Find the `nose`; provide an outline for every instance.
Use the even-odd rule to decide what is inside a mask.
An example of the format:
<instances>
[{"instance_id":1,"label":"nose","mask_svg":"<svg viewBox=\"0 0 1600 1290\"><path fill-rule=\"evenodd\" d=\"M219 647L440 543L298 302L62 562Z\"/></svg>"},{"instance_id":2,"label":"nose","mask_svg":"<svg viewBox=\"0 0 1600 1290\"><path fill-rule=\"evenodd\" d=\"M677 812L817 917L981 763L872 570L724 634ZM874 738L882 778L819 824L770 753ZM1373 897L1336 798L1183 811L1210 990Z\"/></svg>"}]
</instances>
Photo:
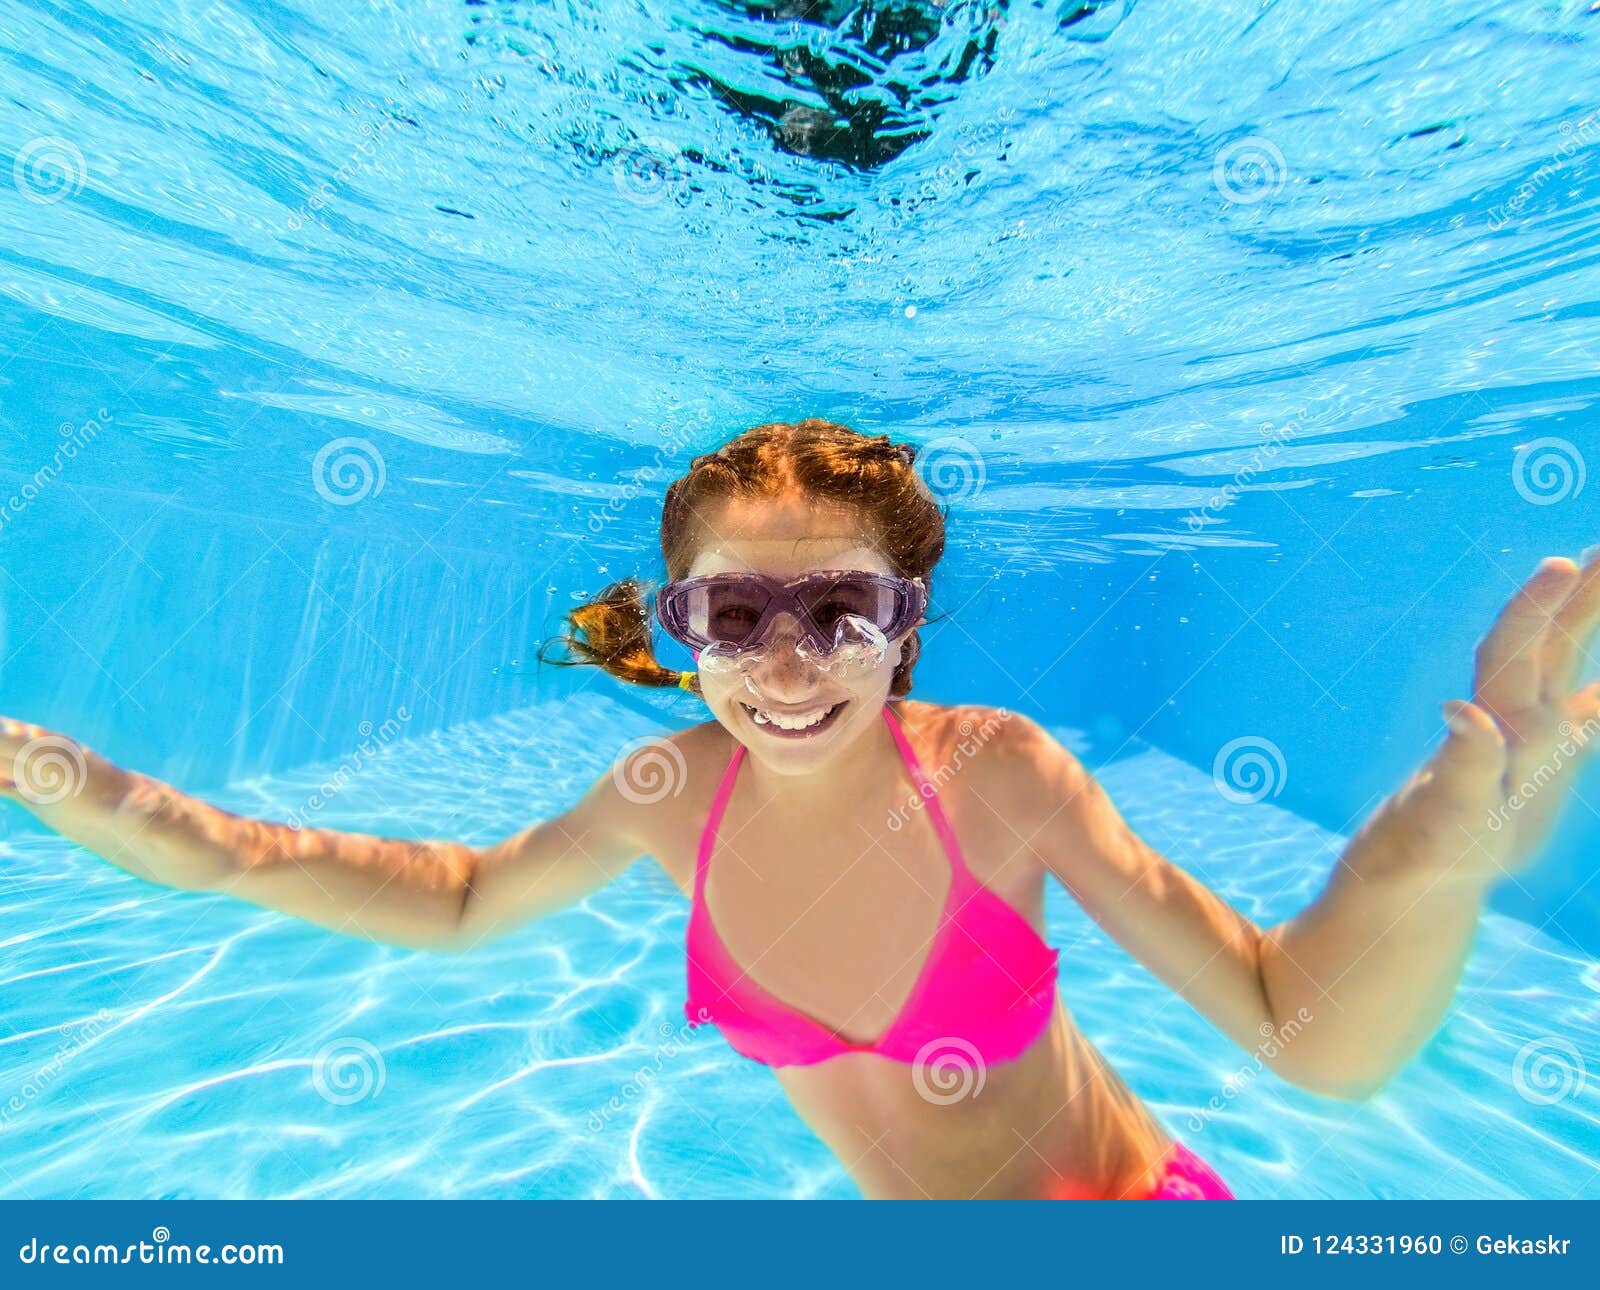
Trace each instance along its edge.
<instances>
[{"instance_id":1,"label":"nose","mask_svg":"<svg viewBox=\"0 0 1600 1290\"><path fill-rule=\"evenodd\" d=\"M778 615L763 642L762 658L746 672L748 680L763 696L782 703L798 703L815 693L824 673L799 653L797 647L802 637L799 621L786 611Z\"/></svg>"}]
</instances>

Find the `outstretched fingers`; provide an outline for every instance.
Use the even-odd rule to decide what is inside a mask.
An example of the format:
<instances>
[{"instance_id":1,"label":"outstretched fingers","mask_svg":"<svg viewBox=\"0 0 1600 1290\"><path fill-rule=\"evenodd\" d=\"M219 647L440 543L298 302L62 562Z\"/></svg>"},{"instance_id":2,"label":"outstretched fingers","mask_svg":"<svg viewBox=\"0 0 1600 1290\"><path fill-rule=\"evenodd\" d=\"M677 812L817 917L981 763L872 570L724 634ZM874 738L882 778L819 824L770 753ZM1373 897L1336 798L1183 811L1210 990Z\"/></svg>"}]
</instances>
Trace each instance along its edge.
<instances>
[{"instance_id":1,"label":"outstretched fingers","mask_svg":"<svg viewBox=\"0 0 1600 1290\"><path fill-rule=\"evenodd\" d=\"M1571 736L1586 753L1600 751L1600 680L1585 686L1570 696L1565 705L1567 721L1571 728Z\"/></svg>"},{"instance_id":2,"label":"outstretched fingers","mask_svg":"<svg viewBox=\"0 0 1600 1290\"><path fill-rule=\"evenodd\" d=\"M16 765L19 754L34 740L47 733L40 727L5 717L0 717L0 793L14 793L17 788L17 774Z\"/></svg>"},{"instance_id":3,"label":"outstretched fingers","mask_svg":"<svg viewBox=\"0 0 1600 1290\"><path fill-rule=\"evenodd\" d=\"M1544 701L1551 705L1562 705L1574 689L1583 666L1589 659L1589 648L1600 625L1600 544L1592 551L1569 595L1556 614L1546 640Z\"/></svg>"},{"instance_id":4,"label":"outstretched fingers","mask_svg":"<svg viewBox=\"0 0 1600 1290\"><path fill-rule=\"evenodd\" d=\"M1570 598L1581 576L1577 565L1562 556L1544 559L1530 578L1508 602L1477 649L1474 703L1504 723L1514 714L1540 707L1545 693L1549 641L1557 615Z\"/></svg>"}]
</instances>

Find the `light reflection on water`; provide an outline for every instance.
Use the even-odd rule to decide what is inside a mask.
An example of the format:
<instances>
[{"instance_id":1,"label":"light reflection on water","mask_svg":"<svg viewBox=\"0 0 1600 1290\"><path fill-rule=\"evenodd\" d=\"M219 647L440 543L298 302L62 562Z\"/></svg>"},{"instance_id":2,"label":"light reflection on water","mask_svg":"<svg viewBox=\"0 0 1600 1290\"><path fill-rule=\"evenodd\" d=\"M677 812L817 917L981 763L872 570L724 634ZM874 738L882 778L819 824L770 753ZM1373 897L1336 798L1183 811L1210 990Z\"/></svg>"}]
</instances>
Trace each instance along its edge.
<instances>
[{"instance_id":1,"label":"light reflection on water","mask_svg":"<svg viewBox=\"0 0 1600 1290\"><path fill-rule=\"evenodd\" d=\"M853 1196L853 1185L787 1107L768 1071L740 1058L711 1030L683 1026L685 902L650 861L581 906L457 958L366 945L219 897L156 891L53 839L8 842L7 1038L0 1041L0 1090L37 1089L7 1123L0 1196L578 1197ZM1600 1052L1599 966L1508 918L1489 916L1446 1027L1379 1099L1362 1105L1321 1100L1280 1083L1123 954L1053 886L1047 912L1051 943L1061 948L1061 992L1080 1025L1167 1126L1212 1162L1241 1197L1600 1197L1600 1142L1594 1082L1562 1054ZM597 698L524 713L381 751L315 817L316 824L420 835L501 837L558 808L603 767L583 733L602 726L624 739L652 733L639 715ZM1137 829L1258 922L1294 913L1320 884L1338 839L1268 804L1229 805L1208 775L1143 749L1097 772ZM238 786L225 805L279 818L301 808L336 765ZM559 765L537 749L565 749Z\"/></svg>"}]
</instances>

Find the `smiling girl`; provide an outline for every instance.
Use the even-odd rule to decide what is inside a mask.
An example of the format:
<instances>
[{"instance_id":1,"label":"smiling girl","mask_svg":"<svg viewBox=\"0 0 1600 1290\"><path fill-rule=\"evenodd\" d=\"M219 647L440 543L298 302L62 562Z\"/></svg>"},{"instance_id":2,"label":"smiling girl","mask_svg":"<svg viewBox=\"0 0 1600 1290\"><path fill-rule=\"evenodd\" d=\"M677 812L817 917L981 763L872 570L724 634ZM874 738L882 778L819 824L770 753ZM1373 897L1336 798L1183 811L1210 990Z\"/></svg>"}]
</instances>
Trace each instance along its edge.
<instances>
[{"instance_id":1,"label":"smiling girl","mask_svg":"<svg viewBox=\"0 0 1600 1290\"><path fill-rule=\"evenodd\" d=\"M657 662L641 585L627 579L570 615L572 655L633 684L692 688L715 718L623 756L571 809L487 849L291 827L227 814L31 725L0 723L0 787L58 831L134 874L171 887L226 892L329 928L403 946L464 952L597 891L645 855L660 865L689 901L685 1007L692 1022L712 1022L741 1055L770 1067L791 1102L868 1197L1230 1198L1222 1179L1159 1124L1078 1029L1056 987L1056 953L1044 941L1045 883L1055 879L1135 958L1248 1051L1270 1050L1280 1077L1330 1097L1365 1098L1382 1086L1436 1030L1454 993L1490 886L1536 853L1600 724L1600 684L1575 689L1584 646L1600 619L1600 561L1544 560L1479 646L1474 701L1446 704L1449 733L1428 762L1353 837L1317 900L1290 922L1264 930L1136 836L1086 769L1032 719L1002 710L907 701L945 525L905 446L810 419L756 427L699 459L667 491L660 537L669 580L655 598L661 627L698 653L697 672L681 674ZM30 755L66 746L86 768L75 795L29 793ZM664 743L681 774L668 795L628 791ZM1507 810L1511 790L1547 767L1535 799ZM1294 1042L1262 1045L1283 1026Z\"/></svg>"}]
</instances>

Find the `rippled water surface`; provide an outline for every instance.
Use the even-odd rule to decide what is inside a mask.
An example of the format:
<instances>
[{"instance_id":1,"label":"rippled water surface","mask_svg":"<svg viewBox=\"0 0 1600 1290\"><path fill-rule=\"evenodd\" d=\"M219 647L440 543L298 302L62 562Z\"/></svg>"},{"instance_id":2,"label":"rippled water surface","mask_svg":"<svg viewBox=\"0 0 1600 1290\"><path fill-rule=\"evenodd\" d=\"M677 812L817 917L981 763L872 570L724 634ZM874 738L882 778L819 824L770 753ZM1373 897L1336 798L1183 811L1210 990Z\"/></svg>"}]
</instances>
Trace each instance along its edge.
<instances>
[{"instance_id":1,"label":"rippled water surface","mask_svg":"<svg viewBox=\"0 0 1600 1290\"><path fill-rule=\"evenodd\" d=\"M1400 5L1134 0L716 0L53 4L0 0L0 711L70 732L110 756L234 808L284 819L383 730L316 822L389 834L498 838L570 803L627 739L704 717L691 701L538 670L535 651L573 604L623 574L653 572L660 494L692 456L746 425L813 413L914 442L951 527L915 697L1003 703L1037 716L1082 753L1141 832L1261 922L1290 916L1316 895L1341 842L1439 736L1438 701L1467 692L1474 641L1537 558L1594 544L1600 347L1600 14L1591 3ZM850 1183L756 1069L708 1033L681 1033L683 901L648 864L577 909L460 959L369 946L216 897L168 892L129 878L7 808L0 816L0 1097L0 1195L850 1196ZM1274 1082L1053 892L1050 923L1072 1012L1133 1086L1245 1196L1588 1196L1600 1185L1600 826L1592 777L1546 859L1497 891L1453 1015L1421 1057L1373 1104L1327 1103ZM1241 805L1216 792L1212 758L1241 739L1276 756L1270 797Z\"/></svg>"}]
</instances>

